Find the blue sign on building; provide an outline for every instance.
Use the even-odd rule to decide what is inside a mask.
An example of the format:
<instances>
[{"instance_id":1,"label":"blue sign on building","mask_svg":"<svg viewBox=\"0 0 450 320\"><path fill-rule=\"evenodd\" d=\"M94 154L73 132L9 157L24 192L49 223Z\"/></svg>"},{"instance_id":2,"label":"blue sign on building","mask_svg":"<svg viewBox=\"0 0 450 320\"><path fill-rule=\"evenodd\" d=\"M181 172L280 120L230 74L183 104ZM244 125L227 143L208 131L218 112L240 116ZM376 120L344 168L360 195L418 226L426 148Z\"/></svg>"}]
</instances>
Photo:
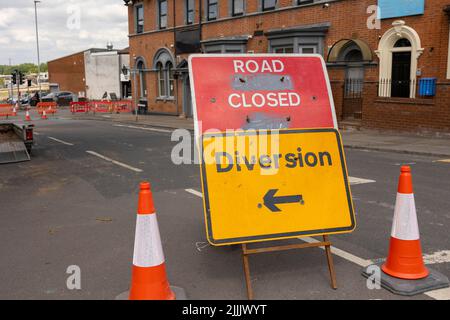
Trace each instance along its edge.
<instances>
[{"instance_id":1,"label":"blue sign on building","mask_svg":"<svg viewBox=\"0 0 450 320\"><path fill-rule=\"evenodd\" d=\"M425 0L378 0L379 11L378 14L378 18L382 19L407 16L424 14L425 6Z\"/></svg>"}]
</instances>

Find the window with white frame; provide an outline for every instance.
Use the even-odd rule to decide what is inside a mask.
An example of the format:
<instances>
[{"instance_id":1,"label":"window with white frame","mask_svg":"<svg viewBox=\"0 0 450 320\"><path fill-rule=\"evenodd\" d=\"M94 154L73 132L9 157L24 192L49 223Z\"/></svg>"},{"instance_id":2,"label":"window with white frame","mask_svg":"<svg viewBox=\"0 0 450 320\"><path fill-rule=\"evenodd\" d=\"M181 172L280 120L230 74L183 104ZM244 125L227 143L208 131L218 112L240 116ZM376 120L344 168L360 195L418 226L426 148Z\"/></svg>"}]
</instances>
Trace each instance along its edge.
<instances>
[{"instance_id":1,"label":"window with white frame","mask_svg":"<svg viewBox=\"0 0 450 320\"><path fill-rule=\"evenodd\" d=\"M299 53L304 54L316 54L318 51L318 44L310 44L312 45L306 44L300 44L299 47Z\"/></svg>"},{"instance_id":2,"label":"window with white frame","mask_svg":"<svg viewBox=\"0 0 450 320\"><path fill-rule=\"evenodd\" d=\"M228 53L232 54L233 53L242 53L246 52L246 47L248 40L247 36L239 36L235 37L203 41L202 45L204 53L221 53L223 54Z\"/></svg>"},{"instance_id":3,"label":"window with white frame","mask_svg":"<svg viewBox=\"0 0 450 320\"><path fill-rule=\"evenodd\" d=\"M164 48L159 49L155 56L153 64L154 71L156 72L157 78L157 93L158 99L173 99L175 92L174 66L173 59L169 51Z\"/></svg>"},{"instance_id":4,"label":"window with white frame","mask_svg":"<svg viewBox=\"0 0 450 320\"><path fill-rule=\"evenodd\" d=\"M278 0L260 0L262 1L262 5L261 7L262 11L276 10L274 9L276 9L277 1Z\"/></svg>"},{"instance_id":5,"label":"window with white frame","mask_svg":"<svg viewBox=\"0 0 450 320\"><path fill-rule=\"evenodd\" d=\"M244 0L231 0L231 15L234 16L240 16L244 14Z\"/></svg>"},{"instance_id":6,"label":"window with white frame","mask_svg":"<svg viewBox=\"0 0 450 320\"><path fill-rule=\"evenodd\" d=\"M272 48L272 52L275 53L282 54L286 54L293 53L294 51L294 49L292 45L280 45L278 46L273 46Z\"/></svg>"},{"instance_id":7,"label":"window with white frame","mask_svg":"<svg viewBox=\"0 0 450 320\"><path fill-rule=\"evenodd\" d=\"M166 87L167 89L166 82L165 71L162 63L160 62L157 63L158 84L158 96L160 97L164 97L167 95L166 92Z\"/></svg>"},{"instance_id":8,"label":"window with white frame","mask_svg":"<svg viewBox=\"0 0 450 320\"><path fill-rule=\"evenodd\" d=\"M173 70L173 64L169 61L168 63L167 61L166 68L167 84L167 88L168 96L172 98L175 94L175 85L174 87L175 82Z\"/></svg>"},{"instance_id":9,"label":"window with white frame","mask_svg":"<svg viewBox=\"0 0 450 320\"><path fill-rule=\"evenodd\" d=\"M268 30L265 34L269 41L269 52L276 53L290 53L313 54L319 54L323 55L324 51L324 40L330 26L330 23L322 23L310 25L305 25L288 28Z\"/></svg>"},{"instance_id":10,"label":"window with white frame","mask_svg":"<svg viewBox=\"0 0 450 320\"><path fill-rule=\"evenodd\" d=\"M138 94L139 98L145 98L147 95L146 78L145 69L146 69L144 60L142 58L138 58L137 60L136 67L137 71L138 69L138 81L139 79Z\"/></svg>"},{"instance_id":11,"label":"window with white frame","mask_svg":"<svg viewBox=\"0 0 450 320\"><path fill-rule=\"evenodd\" d=\"M208 21L215 20L218 18L218 0L207 0L207 19Z\"/></svg>"},{"instance_id":12,"label":"window with white frame","mask_svg":"<svg viewBox=\"0 0 450 320\"><path fill-rule=\"evenodd\" d=\"M185 0L186 10L186 24L192 24L194 23L195 7L195 0Z\"/></svg>"},{"instance_id":13,"label":"window with white frame","mask_svg":"<svg viewBox=\"0 0 450 320\"><path fill-rule=\"evenodd\" d=\"M314 0L297 0L297 4L300 5L309 4L314 2Z\"/></svg>"},{"instance_id":14,"label":"window with white frame","mask_svg":"<svg viewBox=\"0 0 450 320\"><path fill-rule=\"evenodd\" d=\"M144 30L144 9L143 4L138 4L140 5L136 5L135 10L135 32L138 33L138 34L143 32Z\"/></svg>"},{"instance_id":15,"label":"window with white frame","mask_svg":"<svg viewBox=\"0 0 450 320\"><path fill-rule=\"evenodd\" d=\"M168 19L167 14L168 16L168 5L167 0L158 0L158 25L159 29L163 29L167 28Z\"/></svg>"}]
</instances>

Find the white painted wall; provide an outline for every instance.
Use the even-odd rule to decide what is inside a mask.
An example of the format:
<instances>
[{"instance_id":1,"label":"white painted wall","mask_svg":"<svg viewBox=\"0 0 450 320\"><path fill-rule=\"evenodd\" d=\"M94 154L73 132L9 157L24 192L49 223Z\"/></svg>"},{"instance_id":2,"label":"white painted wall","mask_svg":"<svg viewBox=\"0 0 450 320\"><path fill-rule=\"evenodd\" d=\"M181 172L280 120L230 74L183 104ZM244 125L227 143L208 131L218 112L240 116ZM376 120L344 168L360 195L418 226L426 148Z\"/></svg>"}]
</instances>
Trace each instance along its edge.
<instances>
[{"instance_id":1,"label":"white painted wall","mask_svg":"<svg viewBox=\"0 0 450 320\"><path fill-rule=\"evenodd\" d=\"M110 93L115 93L119 99L121 96L121 88L120 75L123 61L127 61L127 65L130 58L126 55L122 55L122 57L115 51L106 51L97 53L85 52L85 71L87 91L86 89L87 99L101 99L105 91L108 92L108 99Z\"/></svg>"}]
</instances>

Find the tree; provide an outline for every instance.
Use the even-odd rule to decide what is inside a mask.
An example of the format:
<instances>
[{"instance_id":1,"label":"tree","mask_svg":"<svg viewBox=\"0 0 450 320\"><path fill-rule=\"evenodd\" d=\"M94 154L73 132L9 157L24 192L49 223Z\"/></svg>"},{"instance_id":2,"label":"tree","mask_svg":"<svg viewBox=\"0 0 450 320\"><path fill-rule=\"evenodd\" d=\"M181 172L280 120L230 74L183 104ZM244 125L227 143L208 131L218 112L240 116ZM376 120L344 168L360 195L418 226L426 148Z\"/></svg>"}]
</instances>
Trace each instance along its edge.
<instances>
[{"instance_id":1,"label":"tree","mask_svg":"<svg viewBox=\"0 0 450 320\"><path fill-rule=\"evenodd\" d=\"M36 64L32 63L22 63L24 64L8 66L10 65L0 65L0 74L5 75L10 75L14 69L17 69L25 74L36 73L37 73L38 69ZM40 71L43 72L47 72L48 68L47 63L41 63L40 67Z\"/></svg>"}]
</instances>

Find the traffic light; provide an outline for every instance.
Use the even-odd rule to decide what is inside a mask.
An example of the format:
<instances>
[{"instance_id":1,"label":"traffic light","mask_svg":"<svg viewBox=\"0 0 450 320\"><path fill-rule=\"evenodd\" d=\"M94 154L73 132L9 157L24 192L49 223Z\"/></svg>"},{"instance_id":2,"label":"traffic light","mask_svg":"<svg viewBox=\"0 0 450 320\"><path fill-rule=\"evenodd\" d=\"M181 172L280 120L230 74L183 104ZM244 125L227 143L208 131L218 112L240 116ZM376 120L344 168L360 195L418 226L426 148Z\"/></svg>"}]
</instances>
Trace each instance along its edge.
<instances>
[{"instance_id":1,"label":"traffic light","mask_svg":"<svg viewBox=\"0 0 450 320\"><path fill-rule=\"evenodd\" d=\"M17 73L14 71L12 74L12 82L14 85L17 84Z\"/></svg>"},{"instance_id":2,"label":"traffic light","mask_svg":"<svg viewBox=\"0 0 450 320\"><path fill-rule=\"evenodd\" d=\"M19 81L20 85L21 85L25 84L26 78L25 80L25 75L21 72L19 72Z\"/></svg>"}]
</instances>

